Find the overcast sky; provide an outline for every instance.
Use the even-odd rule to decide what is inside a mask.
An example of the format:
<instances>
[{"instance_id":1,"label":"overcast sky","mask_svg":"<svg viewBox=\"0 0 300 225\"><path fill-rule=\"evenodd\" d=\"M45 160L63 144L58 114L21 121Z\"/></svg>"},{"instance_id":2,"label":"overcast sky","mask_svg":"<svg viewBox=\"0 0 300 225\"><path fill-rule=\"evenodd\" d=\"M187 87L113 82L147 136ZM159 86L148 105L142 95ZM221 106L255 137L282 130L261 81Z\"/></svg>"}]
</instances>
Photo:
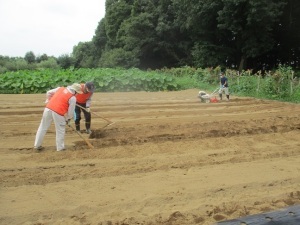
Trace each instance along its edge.
<instances>
[{"instance_id":1,"label":"overcast sky","mask_svg":"<svg viewBox=\"0 0 300 225\"><path fill-rule=\"evenodd\" d=\"M72 53L73 47L81 42L91 41L99 22L105 15L105 0L0 0L0 55L5 56L13 57L17 56L24 57L27 52L32 51L36 56L44 54L57 57L64 54L68 54Z\"/></svg>"}]
</instances>

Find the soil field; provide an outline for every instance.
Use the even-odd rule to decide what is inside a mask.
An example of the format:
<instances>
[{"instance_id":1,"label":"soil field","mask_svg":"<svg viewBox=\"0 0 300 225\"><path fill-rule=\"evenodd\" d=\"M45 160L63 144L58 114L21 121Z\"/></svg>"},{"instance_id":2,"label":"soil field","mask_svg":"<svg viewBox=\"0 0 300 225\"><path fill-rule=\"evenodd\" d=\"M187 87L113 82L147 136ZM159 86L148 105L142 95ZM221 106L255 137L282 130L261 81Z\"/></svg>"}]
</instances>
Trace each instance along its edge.
<instances>
[{"instance_id":1,"label":"soil field","mask_svg":"<svg viewBox=\"0 0 300 225\"><path fill-rule=\"evenodd\" d=\"M218 222L280 209L284 207L300 204L300 105L232 96L232 100L215 103L201 103L197 97L199 90L194 89L185 91L173 92L94 93L92 105L92 135L82 133L82 137L68 127L65 139L67 150L62 152L56 152L54 123L50 128L43 143L45 149L38 153L33 150L35 135L41 119L44 106L45 94L19 95L0 95L1 146L0 151L0 224L47 224L158 225L213 224ZM88 139L95 148L90 150L83 138ZM104 117L115 123L102 129L107 123Z\"/></svg>"}]
</instances>

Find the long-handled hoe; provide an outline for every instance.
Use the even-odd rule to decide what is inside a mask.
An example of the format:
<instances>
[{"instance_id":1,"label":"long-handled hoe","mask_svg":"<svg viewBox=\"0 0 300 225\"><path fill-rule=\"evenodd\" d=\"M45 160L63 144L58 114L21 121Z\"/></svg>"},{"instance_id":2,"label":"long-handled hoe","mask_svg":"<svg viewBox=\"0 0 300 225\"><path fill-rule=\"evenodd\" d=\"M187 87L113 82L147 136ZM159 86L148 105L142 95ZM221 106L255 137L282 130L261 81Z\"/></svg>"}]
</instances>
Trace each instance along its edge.
<instances>
[{"instance_id":1,"label":"long-handled hoe","mask_svg":"<svg viewBox=\"0 0 300 225\"><path fill-rule=\"evenodd\" d=\"M116 122L113 122L109 120L108 119L103 117L92 111L89 112L104 120L109 123L103 127L102 128L102 129L107 127L110 126ZM86 108L83 107L77 104L75 105L82 109L86 111Z\"/></svg>"},{"instance_id":2,"label":"long-handled hoe","mask_svg":"<svg viewBox=\"0 0 300 225\"><path fill-rule=\"evenodd\" d=\"M82 136L83 135L79 133L81 132L77 132L75 128L69 124L67 124L70 128L78 134L86 143L89 147L90 149L94 149L94 147L87 139Z\"/></svg>"}]
</instances>

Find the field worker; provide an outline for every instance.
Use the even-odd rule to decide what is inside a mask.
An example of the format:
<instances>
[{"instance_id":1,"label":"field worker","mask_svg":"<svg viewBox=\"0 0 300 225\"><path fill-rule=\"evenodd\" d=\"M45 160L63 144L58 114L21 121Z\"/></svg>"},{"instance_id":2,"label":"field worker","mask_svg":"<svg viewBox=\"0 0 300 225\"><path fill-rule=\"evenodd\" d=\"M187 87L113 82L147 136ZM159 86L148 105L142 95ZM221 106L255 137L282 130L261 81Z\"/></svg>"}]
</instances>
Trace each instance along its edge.
<instances>
[{"instance_id":1,"label":"field worker","mask_svg":"<svg viewBox=\"0 0 300 225\"><path fill-rule=\"evenodd\" d=\"M34 145L34 149L39 150L43 150L42 144L44 137L52 122L54 121L56 132L56 147L57 151L65 150L64 142L65 132L65 126L69 123L71 118L73 118L76 101L76 96L75 98L76 93L82 93L81 87L79 83L75 83L70 86L64 87L58 87L54 89L50 90L46 93L46 106L44 110L41 122L37 131Z\"/></svg>"},{"instance_id":2,"label":"field worker","mask_svg":"<svg viewBox=\"0 0 300 225\"><path fill-rule=\"evenodd\" d=\"M91 115L90 111L91 101L95 88L93 82L86 82L85 84L81 84L81 89L83 93L81 94L77 94L76 97L75 117L74 119L75 121L76 131L80 132L80 128L81 112L82 111L84 115L85 121L86 134L91 134Z\"/></svg>"},{"instance_id":3,"label":"field worker","mask_svg":"<svg viewBox=\"0 0 300 225\"><path fill-rule=\"evenodd\" d=\"M229 101L229 96L228 81L227 76L226 78L223 72L221 72L220 77L220 83L219 96L221 101L222 99L222 94L224 91L228 101Z\"/></svg>"}]
</instances>

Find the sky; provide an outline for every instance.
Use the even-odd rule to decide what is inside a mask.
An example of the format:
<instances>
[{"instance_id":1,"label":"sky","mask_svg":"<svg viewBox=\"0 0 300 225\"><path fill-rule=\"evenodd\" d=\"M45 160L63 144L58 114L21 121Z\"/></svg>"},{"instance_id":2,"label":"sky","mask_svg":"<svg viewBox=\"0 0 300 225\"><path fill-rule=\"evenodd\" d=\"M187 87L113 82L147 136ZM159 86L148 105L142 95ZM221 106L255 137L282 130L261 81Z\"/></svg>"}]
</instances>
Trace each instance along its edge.
<instances>
[{"instance_id":1,"label":"sky","mask_svg":"<svg viewBox=\"0 0 300 225\"><path fill-rule=\"evenodd\" d=\"M12 57L24 57L27 52L32 51L37 56L44 54L57 57L66 54L71 54L74 46L81 42L91 41L94 35L99 22L105 15L105 0L0 0L0 55Z\"/></svg>"}]
</instances>

